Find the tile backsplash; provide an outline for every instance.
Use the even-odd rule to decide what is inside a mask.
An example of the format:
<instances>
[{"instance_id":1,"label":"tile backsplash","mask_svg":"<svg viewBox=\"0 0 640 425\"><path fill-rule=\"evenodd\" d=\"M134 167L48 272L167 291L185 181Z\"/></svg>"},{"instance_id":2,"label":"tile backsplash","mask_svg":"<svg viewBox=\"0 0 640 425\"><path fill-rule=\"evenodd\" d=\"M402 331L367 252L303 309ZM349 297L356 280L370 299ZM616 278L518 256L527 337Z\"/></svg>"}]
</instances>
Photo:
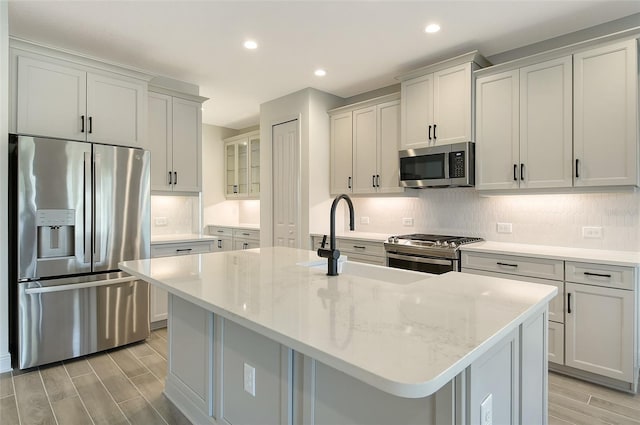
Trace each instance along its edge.
<instances>
[{"instance_id":1,"label":"tile backsplash","mask_svg":"<svg viewBox=\"0 0 640 425\"><path fill-rule=\"evenodd\" d=\"M479 236L492 241L510 242L597 249L612 249L628 251L640 251L640 192L527 195L481 196L474 189L435 189L420 190L415 197L359 198L353 197L356 215L356 229L365 232L399 234L418 232ZM582 227L602 227L602 238L584 238ZM512 233L498 233L497 223L511 224ZM362 217L369 218L369 224L362 224ZM413 225L403 225L403 218L413 220L404 220Z\"/></svg>"},{"instance_id":2,"label":"tile backsplash","mask_svg":"<svg viewBox=\"0 0 640 425\"><path fill-rule=\"evenodd\" d=\"M151 196L151 232L152 236L174 234L179 234L200 233L199 224L199 197L195 196L154 196Z\"/></svg>"}]
</instances>

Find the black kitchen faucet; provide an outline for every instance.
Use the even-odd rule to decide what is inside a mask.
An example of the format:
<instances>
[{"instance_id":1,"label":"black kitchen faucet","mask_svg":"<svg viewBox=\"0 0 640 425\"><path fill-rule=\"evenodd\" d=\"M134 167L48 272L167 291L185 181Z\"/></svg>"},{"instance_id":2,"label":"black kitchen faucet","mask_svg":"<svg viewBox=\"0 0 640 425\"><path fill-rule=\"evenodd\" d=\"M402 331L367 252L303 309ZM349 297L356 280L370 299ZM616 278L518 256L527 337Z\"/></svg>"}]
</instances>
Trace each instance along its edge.
<instances>
[{"instance_id":1,"label":"black kitchen faucet","mask_svg":"<svg viewBox=\"0 0 640 425\"><path fill-rule=\"evenodd\" d=\"M351 200L349 196L345 194L341 194L335 198L332 204L330 214L330 249L325 249L327 235L324 235L322 242L322 247L318 249L317 253L320 257L328 259L328 270L327 275L332 276L338 275L338 268L337 266L340 255L340 251L336 249L335 226L336 207L340 199L344 199L348 204L350 216L350 230L352 231L355 229L354 208Z\"/></svg>"}]
</instances>

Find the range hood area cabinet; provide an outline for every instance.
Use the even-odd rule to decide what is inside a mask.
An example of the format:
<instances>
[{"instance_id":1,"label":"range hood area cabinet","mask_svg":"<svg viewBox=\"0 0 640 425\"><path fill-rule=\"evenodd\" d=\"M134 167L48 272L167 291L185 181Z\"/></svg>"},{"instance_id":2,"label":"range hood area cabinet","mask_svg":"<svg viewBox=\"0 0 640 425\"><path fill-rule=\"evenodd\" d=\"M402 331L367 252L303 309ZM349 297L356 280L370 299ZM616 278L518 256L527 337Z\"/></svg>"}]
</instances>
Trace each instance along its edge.
<instances>
[{"instance_id":1,"label":"range hood area cabinet","mask_svg":"<svg viewBox=\"0 0 640 425\"><path fill-rule=\"evenodd\" d=\"M149 120L148 125L149 141L146 147L151 153L151 190L155 192L201 192L202 183L201 156L202 130L201 104L206 98L180 93L181 97L149 91L148 102Z\"/></svg>"},{"instance_id":2,"label":"range hood area cabinet","mask_svg":"<svg viewBox=\"0 0 640 425\"><path fill-rule=\"evenodd\" d=\"M10 104L10 131L22 134L134 147L144 147L147 135L147 83L151 77L140 73L23 41L10 39Z\"/></svg>"},{"instance_id":3,"label":"range hood area cabinet","mask_svg":"<svg viewBox=\"0 0 640 425\"><path fill-rule=\"evenodd\" d=\"M395 193L405 191L399 184L399 166L398 155L400 132L400 107L399 92L350 105L330 110L330 194L335 195L343 193L356 194Z\"/></svg>"},{"instance_id":4,"label":"range hood area cabinet","mask_svg":"<svg viewBox=\"0 0 640 425\"><path fill-rule=\"evenodd\" d=\"M598 46L590 45L578 50L565 49L478 71L476 85L476 189L484 190L625 186L638 186L638 108L637 41L633 39Z\"/></svg>"},{"instance_id":5,"label":"range hood area cabinet","mask_svg":"<svg viewBox=\"0 0 640 425\"><path fill-rule=\"evenodd\" d=\"M235 199L239 198L248 199L258 199L260 195L260 137L259 130L242 134L224 140L225 176L225 197L228 199Z\"/></svg>"},{"instance_id":6,"label":"range hood area cabinet","mask_svg":"<svg viewBox=\"0 0 640 425\"><path fill-rule=\"evenodd\" d=\"M418 69L397 78L401 81L401 137L400 150L412 149L464 142L474 141L472 120L473 116L473 98L474 88L473 71L489 65L488 61L476 51Z\"/></svg>"}]
</instances>

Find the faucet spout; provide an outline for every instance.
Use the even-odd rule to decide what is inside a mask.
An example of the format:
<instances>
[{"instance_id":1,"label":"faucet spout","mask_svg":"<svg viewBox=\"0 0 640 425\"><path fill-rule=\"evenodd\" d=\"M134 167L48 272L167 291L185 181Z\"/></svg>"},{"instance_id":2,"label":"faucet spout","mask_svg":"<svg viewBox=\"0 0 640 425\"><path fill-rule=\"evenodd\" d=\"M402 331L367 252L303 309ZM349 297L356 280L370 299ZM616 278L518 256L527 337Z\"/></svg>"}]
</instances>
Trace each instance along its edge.
<instances>
[{"instance_id":1,"label":"faucet spout","mask_svg":"<svg viewBox=\"0 0 640 425\"><path fill-rule=\"evenodd\" d=\"M338 260L340 256L340 252L336 248L335 225L335 218L337 205L341 199L344 199L347 203L349 209L350 219L350 230L355 230L355 217L353 204L349 196L345 194L341 194L335 198L332 204L330 214L330 249L320 248L317 252L319 256L328 259L328 270L327 275L332 276L338 275L337 268Z\"/></svg>"}]
</instances>

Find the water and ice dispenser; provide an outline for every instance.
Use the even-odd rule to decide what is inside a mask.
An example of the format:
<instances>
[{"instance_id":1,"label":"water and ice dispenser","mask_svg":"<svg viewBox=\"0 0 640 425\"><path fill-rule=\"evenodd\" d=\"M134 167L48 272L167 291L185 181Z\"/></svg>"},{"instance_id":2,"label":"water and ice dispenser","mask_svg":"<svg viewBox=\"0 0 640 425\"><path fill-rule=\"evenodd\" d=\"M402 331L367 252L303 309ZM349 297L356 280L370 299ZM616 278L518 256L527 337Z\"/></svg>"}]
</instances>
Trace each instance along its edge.
<instances>
[{"instance_id":1,"label":"water and ice dispenser","mask_svg":"<svg viewBox=\"0 0 640 425\"><path fill-rule=\"evenodd\" d=\"M38 245L37 254L38 259L45 258L66 257L75 255L75 249L74 245L75 237L75 210L71 209L42 209L37 211L36 220Z\"/></svg>"}]
</instances>

